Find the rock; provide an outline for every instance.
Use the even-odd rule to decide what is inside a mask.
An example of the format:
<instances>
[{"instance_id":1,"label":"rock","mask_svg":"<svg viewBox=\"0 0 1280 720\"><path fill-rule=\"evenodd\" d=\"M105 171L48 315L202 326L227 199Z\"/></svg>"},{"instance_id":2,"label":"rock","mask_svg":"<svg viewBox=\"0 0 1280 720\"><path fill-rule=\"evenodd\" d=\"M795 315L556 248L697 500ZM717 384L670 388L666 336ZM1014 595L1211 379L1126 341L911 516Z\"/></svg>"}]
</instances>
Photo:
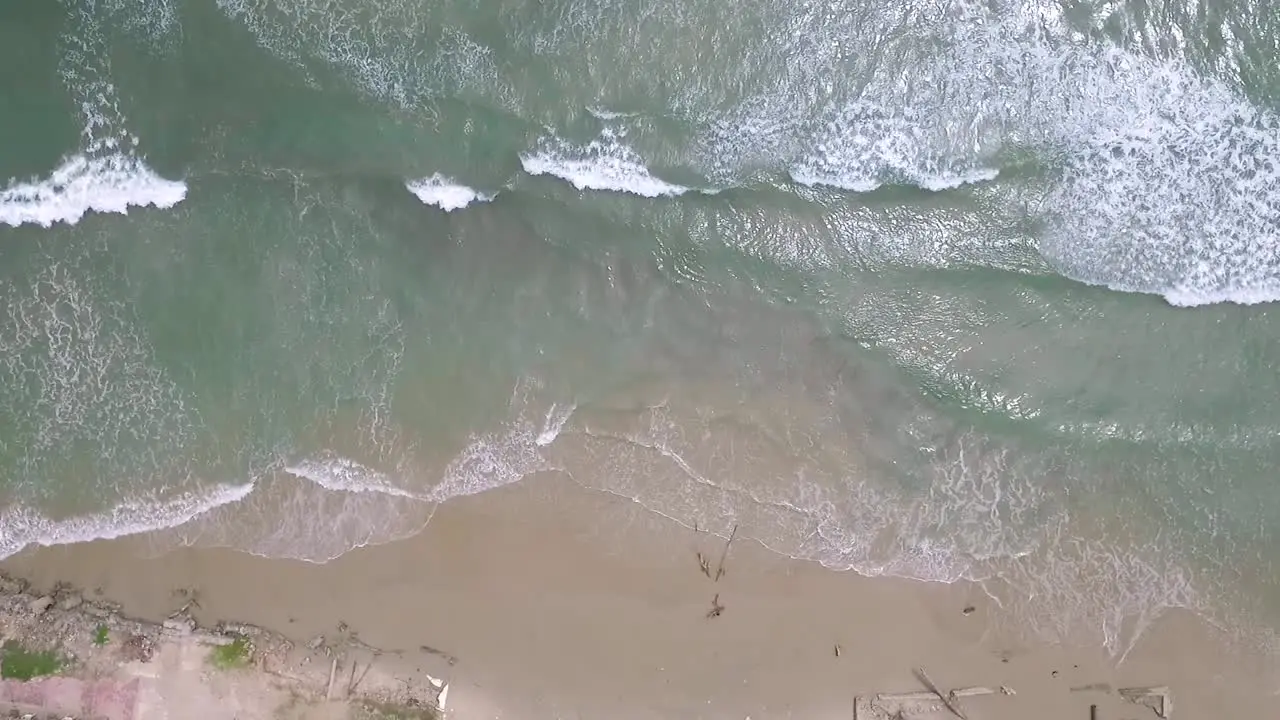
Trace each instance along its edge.
<instances>
[{"instance_id":1,"label":"rock","mask_svg":"<svg viewBox=\"0 0 1280 720\"><path fill-rule=\"evenodd\" d=\"M59 607L64 610L72 610L82 605L84 601L82 596L78 594L71 594L62 599L59 603Z\"/></svg>"},{"instance_id":2,"label":"rock","mask_svg":"<svg viewBox=\"0 0 1280 720\"><path fill-rule=\"evenodd\" d=\"M27 583L21 579L0 575L0 594L7 595L18 595L25 591Z\"/></svg>"},{"instance_id":3,"label":"rock","mask_svg":"<svg viewBox=\"0 0 1280 720\"><path fill-rule=\"evenodd\" d=\"M38 598L29 603L28 607L31 612L38 616L43 615L55 603L51 596L46 595Z\"/></svg>"}]
</instances>

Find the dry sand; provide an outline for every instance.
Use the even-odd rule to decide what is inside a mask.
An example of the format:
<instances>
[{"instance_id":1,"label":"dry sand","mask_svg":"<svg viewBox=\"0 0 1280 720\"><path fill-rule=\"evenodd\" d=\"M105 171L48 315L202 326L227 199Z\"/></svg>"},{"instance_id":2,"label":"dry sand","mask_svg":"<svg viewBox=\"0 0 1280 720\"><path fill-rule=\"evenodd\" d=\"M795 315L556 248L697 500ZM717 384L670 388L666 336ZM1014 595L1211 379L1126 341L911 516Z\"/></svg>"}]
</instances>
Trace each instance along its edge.
<instances>
[{"instance_id":1,"label":"dry sand","mask_svg":"<svg viewBox=\"0 0 1280 720\"><path fill-rule=\"evenodd\" d=\"M911 669L920 666L943 688L982 685L1016 692L962 700L970 720L1085 720L1096 703L1099 720L1144 720L1156 714L1105 691L1071 691L1090 684L1170 686L1177 720L1206 720L1280 717L1266 659L1228 652L1212 630L1188 614L1170 613L1154 624L1118 669L1102 652L1020 643L1000 622L999 612L977 588L858 577L779 557L751 541L751 527L740 528L718 583L701 574L695 553L705 554L714 576L725 539L685 528L619 498L583 489L561 476L542 476L442 505L424 532L406 541L354 551L326 565L270 560L219 549L182 549L150 559L146 539L136 538L30 550L1 564L5 569L45 586L64 580L100 592L134 614L159 619L183 603L176 588L196 588L201 622L229 619L267 626L303 643L344 623L374 646L402 650L400 671L438 675L450 681L449 708L459 720L570 718L625 720L645 718L850 718L855 695L921 690ZM717 595L724 611L717 617L706 617ZM939 712L916 719L949 717Z\"/></svg>"}]
</instances>

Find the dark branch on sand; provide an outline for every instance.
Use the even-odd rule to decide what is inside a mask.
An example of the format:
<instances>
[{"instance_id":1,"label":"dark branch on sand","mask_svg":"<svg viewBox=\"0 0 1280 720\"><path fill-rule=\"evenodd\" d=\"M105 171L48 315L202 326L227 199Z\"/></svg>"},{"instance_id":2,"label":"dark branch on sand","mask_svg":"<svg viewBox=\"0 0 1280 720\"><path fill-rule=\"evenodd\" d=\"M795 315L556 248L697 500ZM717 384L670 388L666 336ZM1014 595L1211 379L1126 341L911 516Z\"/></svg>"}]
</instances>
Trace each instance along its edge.
<instances>
[{"instance_id":1,"label":"dark branch on sand","mask_svg":"<svg viewBox=\"0 0 1280 720\"><path fill-rule=\"evenodd\" d=\"M928 690L938 696L946 708L962 720L967 720L966 716L956 703L950 694L944 694L939 688L928 676L922 666L914 669L914 673L919 680L926 686Z\"/></svg>"},{"instance_id":2,"label":"dark branch on sand","mask_svg":"<svg viewBox=\"0 0 1280 720\"><path fill-rule=\"evenodd\" d=\"M717 593L713 598L711 610L707 613L706 618L709 619L719 617L725 608L719 601L719 594Z\"/></svg>"},{"instance_id":3,"label":"dark branch on sand","mask_svg":"<svg viewBox=\"0 0 1280 720\"><path fill-rule=\"evenodd\" d=\"M739 525L735 524L723 550L714 579L717 582L725 573L724 564L737 531Z\"/></svg>"},{"instance_id":4,"label":"dark branch on sand","mask_svg":"<svg viewBox=\"0 0 1280 720\"><path fill-rule=\"evenodd\" d=\"M711 574L709 566L709 562L705 556L699 551L697 553L697 557L701 571L706 577L711 578Z\"/></svg>"}]
</instances>

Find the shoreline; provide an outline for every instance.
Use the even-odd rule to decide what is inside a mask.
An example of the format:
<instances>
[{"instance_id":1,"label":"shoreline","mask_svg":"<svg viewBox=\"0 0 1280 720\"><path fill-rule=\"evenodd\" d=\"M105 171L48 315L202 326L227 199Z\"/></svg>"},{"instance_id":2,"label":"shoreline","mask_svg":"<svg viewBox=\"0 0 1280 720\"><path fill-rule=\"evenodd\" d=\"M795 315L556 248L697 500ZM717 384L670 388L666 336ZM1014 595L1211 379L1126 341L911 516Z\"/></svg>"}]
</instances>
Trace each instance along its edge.
<instances>
[{"instance_id":1,"label":"shoreline","mask_svg":"<svg viewBox=\"0 0 1280 720\"><path fill-rule=\"evenodd\" d=\"M1157 717L1119 694L1120 688L1168 686L1180 719L1265 717L1273 700L1274 659L1241 655L1207 624L1186 612L1167 612L1146 631L1120 667L1099 648L1072 648L1030 643L1002 621L999 607L972 584L942 585L837 572L768 552L742 527L726 550L725 538L687 530L622 498L582 488L562 477L542 474L507 487L444 503L423 532L404 541L359 549L324 565L261 558L229 550L188 547L150 558L145 536L27 550L0 563L0 568L44 590L64 581L120 605L125 615L161 623L189 599L199 598L188 610L205 627L231 621L269 629L299 648L343 630L378 651L376 667L394 682L439 678L449 686L447 713L461 720L561 718L849 718L856 697L925 691L914 669L922 667L941 688L986 686L993 694L963 699L974 720L1082 720L1096 704L1102 720Z\"/></svg>"}]
</instances>

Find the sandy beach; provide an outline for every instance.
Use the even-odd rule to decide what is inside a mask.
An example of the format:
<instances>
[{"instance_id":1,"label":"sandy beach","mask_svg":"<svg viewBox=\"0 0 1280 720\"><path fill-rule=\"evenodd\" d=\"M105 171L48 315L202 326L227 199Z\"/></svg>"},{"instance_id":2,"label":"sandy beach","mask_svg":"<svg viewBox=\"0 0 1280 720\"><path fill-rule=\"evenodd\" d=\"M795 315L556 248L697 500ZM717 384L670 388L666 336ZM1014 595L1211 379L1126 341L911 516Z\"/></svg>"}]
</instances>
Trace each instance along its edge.
<instances>
[{"instance_id":1,"label":"sandy beach","mask_svg":"<svg viewBox=\"0 0 1280 720\"><path fill-rule=\"evenodd\" d=\"M450 683L449 714L461 720L571 718L622 720L649 718L850 718L855 696L924 691L912 669L921 667L942 690L982 685L996 692L959 700L971 720L1084 720L1096 704L1099 720L1140 720L1159 716L1151 709L1120 698L1119 688L1167 685L1179 720L1268 717L1275 712L1274 680L1264 659L1231 651L1214 631L1190 615L1168 613L1149 630L1119 668L1099 650L1045 646L1001 622L1000 611L977 587L866 578L780 557L752 541L750 527L741 527L723 562L723 576L716 581L726 538L680 526L623 499L581 488L562 477L538 476L502 489L453 500L439 508L423 533L406 541L354 551L326 565L267 559L206 547L155 554L145 537L27 550L1 566L41 588L66 581L122 605L125 613L159 621L194 596L192 611L202 625L228 619L272 628L300 644L343 625L380 649L397 674L442 676ZM944 710L914 719L949 717Z\"/></svg>"}]
</instances>

